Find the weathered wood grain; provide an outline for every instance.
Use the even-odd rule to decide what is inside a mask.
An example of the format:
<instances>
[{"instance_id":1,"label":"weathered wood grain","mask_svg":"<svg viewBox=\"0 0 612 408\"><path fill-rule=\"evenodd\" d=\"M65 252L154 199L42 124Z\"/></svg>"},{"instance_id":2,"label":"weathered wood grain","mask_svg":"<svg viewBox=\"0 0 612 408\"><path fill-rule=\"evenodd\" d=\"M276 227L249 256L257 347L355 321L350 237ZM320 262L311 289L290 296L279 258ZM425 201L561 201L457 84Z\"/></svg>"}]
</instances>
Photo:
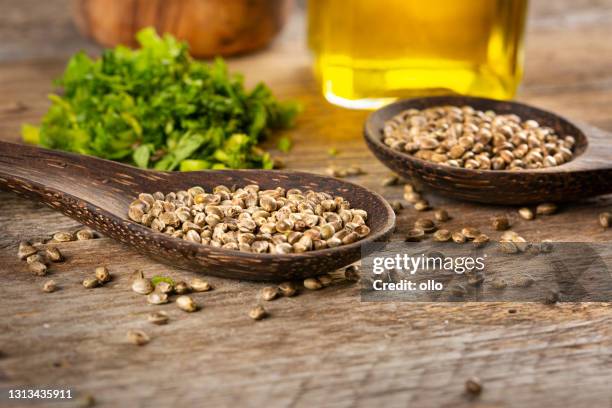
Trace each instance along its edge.
<instances>
[{"instance_id":1,"label":"weathered wood grain","mask_svg":"<svg viewBox=\"0 0 612 408\"><path fill-rule=\"evenodd\" d=\"M215 291L195 295L203 310L189 315L178 310L174 304L160 306L172 317L168 326L152 326L144 319L152 307L129 289L129 275L134 268L143 268L149 276L160 274L187 279L195 274L158 264L106 238L62 244L68 262L52 266L50 275L63 289L46 295L39 290L45 279L30 275L15 255L18 240L41 237L78 224L60 214L7 193L0 193L0 351L0 387L71 386L78 394L92 393L100 406L256 406L523 407L560 406L610 407L612 403L612 309L609 303L547 306L536 304L463 304L361 303L356 287L341 282L321 291L265 303L272 317L253 323L245 314L257 301L260 284L211 278ZM532 1L525 80L518 99L612 132L612 42L612 1L538 1ZM290 169L322 172L329 162L361 165L369 174L351 179L392 199L401 199L401 187L380 187L380 179L388 172L366 149L360 133L367 113L334 108L323 101L310 74L309 59L301 40L303 24L298 15L269 51L232 60L232 68L246 72L249 84L264 78L281 98L297 98L306 106L292 135L295 147L285 158ZM0 139L17 141L20 123L37 120L49 105L44 96L51 90L50 80L61 72L66 56L84 43L75 35L63 8L66 1L43 2L0 0L0 126ZM479 206L427 194L434 206L448 208L453 218L448 224L452 230L468 224L479 227L496 239L500 233L491 231L488 221L493 214L508 213L516 231L528 239L551 239L565 241L611 241L612 231L599 228L596 214L612 207L612 196L602 197L563 207L558 215L527 222L518 218L513 207ZM88 291L79 284L98 264L106 264L116 278L108 286ZM482 378L485 388L480 398L471 401L463 393L464 380L473 374ZM154 340L141 349L127 344L125 333L132 328L145 329ZM406 209L398 218L397 239L423 214ZM342 152L336 159L325 155L330 146ZM15 406L0 398L0 406ZM22 102L26 108L15 109L15 102ZM44 25L57 27L45 34Z\"/></svg>"}]
</instances>

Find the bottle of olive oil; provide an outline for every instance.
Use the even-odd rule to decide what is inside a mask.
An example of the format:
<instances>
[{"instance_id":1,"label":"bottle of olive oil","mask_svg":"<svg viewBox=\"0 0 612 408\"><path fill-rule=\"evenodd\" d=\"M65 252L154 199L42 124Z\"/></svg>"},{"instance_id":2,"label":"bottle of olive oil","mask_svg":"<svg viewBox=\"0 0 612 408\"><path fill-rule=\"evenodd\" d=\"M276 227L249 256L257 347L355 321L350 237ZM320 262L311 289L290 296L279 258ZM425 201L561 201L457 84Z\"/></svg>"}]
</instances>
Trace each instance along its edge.
<instances>
[{"instance_id":1,"label":"bottle of olive oil","mask_svg":"<svg viewBox=\"0 0 612 408\"><path fill-rule=\"evenodd\" d=\"M352 108L376 108L398 98L453 93L502 99L512 98L521 79L523 60L522 44L527 0L308 0L309 44L315 58L315 71L321 82L324 95L331 103Z\"/></svg>"}]
</instances>

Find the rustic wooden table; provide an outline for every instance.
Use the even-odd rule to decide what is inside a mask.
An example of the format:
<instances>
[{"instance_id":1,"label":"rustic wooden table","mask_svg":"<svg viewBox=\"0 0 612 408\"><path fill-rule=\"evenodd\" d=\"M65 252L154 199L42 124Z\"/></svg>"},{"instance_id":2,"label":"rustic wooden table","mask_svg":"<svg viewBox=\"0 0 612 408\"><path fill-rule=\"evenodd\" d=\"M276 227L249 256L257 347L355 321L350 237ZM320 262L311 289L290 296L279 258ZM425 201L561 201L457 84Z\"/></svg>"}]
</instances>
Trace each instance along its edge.
<instances>
[{"instance_id":1,"label":"rustic wooden table","mask_svg":"<svg viewBox=\"0 0 612 408\"><path fill-rule=\"evenodd\" d=\"M151 326L144 317L152 308L129 289L129 273L140 267L149 275L164 275L186 279L197 274L160 265L106 238L62 244L68 261L54 266L50 275L62 288L54 294L43 294L39 288L46 279L31 275L15 255L18 241L44 237L58 230L79 228L73 220L10 193L0 193L0 406L18 406L6 398L8 388L71 388L77 396L93 395L97 406L323 406L524 407L557 406L612 407L612 309L609 304L559 304L554 306L520 303L421 304L405 303L361 303L357 286L340 282L323 290L266 303L272 317L257 323L245 314L256 301L260 284L211 278L215 291L195 295L204 308L195 314L180 313L173 304L162 307L172 316L168 326ZM612 0L554 1L537 0L531 4L526 56L526 76L517 98L612 132ZM249 83L265 79L280 98L296 98L306 106L292 134L296 147L284 157L289 168L320 172L330 163L358 164L368 172L354 180L393 199L401 198L401 187L381 187L379 181L387 172L366 149L360 134L366 112L349 111L326 104L312 78L304 42L302 15L298 15L273 46L260 53L231 60L231 68L245 72ZM81 48L97 53L98 48L78 37L70 23L67 8L68 0L39 1L31 0L0 0L0 138L17 142L21 122L36 122L47 109L52 78L59 76L69 54ZM448 208L455 217L449 226L474 225L493 235L487 221L492 214L508 213L515 223L515 230L528 238L568 241L612 241L612 231L598 228L596 214L612 206L611 196L563 207L556 217L519 222L513 208L491 207L455 202L431 194L427 196L435 206ZM79 283L99 265L106 265L116 278L102 289L86 290ZM473 375L481 377L485 388L480 398L470 399L464 393L464 380ZM129 329L145 329L153 340L139 349L124 340ZM396 238L400 238L418 216L410 208L399 215ZM341 153L332 160L325 151L335 146Z\"/></svg>"}]
</instances>

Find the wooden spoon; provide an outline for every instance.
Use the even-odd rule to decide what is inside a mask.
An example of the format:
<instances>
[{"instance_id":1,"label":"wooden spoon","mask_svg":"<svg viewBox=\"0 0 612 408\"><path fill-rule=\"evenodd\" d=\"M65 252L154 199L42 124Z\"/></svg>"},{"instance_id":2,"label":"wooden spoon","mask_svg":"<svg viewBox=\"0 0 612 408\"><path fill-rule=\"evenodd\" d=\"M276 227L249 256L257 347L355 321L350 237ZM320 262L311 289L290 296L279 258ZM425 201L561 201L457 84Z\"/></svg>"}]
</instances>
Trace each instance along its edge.
<instances>
[{"instance_id":1,"label":"wooden spoon","mask_svg":"<svg viewBox=\"0 0 612 408\"><path fill-rule=\"evenodd\" d=\"M162 262L222 277L256 280L283 280L316 276L349 265L361 258L361 245L388 239L394 227L395 215L388 203L379 195L359 185L333 178L301 172L253 170L228 170L180 173L149 171L97 158L9 143L0 142L0 187L36 199L94 229ZM266 190L278 187L308 189L340 195L349 200L353 208L365 209L369 215L367 223L372 232L364 239L352 244L309 252L284 255L258 254L218 248L170 237L129 220L127 216L128 205L139 193L161 191L166 193L200 185L208 191L220 184L231 186L257 184Z\"/></svg>"},{"instance_id":2,"label":"wooden spoon","mask_svg":"<svg viewBox=\"0 0 612 408\"><path fill-rule=\"evenodd\" d=\"M443 96L401 100L372 113L366 121L364 132L366 143L370 149L383 164L406 178L413 178L439 193L450 197L485 203L504 204L521 204L571 201L612 192L612 134L585 125L577 126L556 114L520 103L470 97L452 96ZM541 125L553 128L557 134L573 136L576 140L573 160L559 166L532 170L509 171L464 169L417 159L411 155L391 149L382 142L382 131L385 121L404 110L413 108L422 109L439 105L471 106L479 110L493 110L497 113L515 113L523 120L534 119Z\"/></svg>"}]
</instances>

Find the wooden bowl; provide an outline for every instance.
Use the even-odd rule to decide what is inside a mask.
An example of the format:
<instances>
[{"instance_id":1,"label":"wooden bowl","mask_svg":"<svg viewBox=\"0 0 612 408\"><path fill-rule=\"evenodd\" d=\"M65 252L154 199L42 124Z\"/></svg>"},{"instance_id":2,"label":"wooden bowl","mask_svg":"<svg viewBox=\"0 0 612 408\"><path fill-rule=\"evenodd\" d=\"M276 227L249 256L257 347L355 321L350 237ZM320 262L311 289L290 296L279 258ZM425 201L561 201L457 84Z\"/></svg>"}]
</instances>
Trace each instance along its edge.
<instances>
[{"instance_id":1,"label":"wooden bowl","mask_svg":"<svg viewBox=\"0 0 612 408\"><path fill-rule=\"evenodd\" d=\"M372 113L365 123L364 134L368 147L383 164L404 177L415 180L441 194L458 199L495 204L521 204L571 201L602 194L612 193L612 135L601 130L584 125L578 126L555 114L521 103L462 96L440 96L402 100L386 106ZM513 171L503 170L475 170L448 166L418 159L412 155L391 149L382 142L382 131L385 121L404 110L413 108L422 109L439 105L471 106L479 110L493 110L498 113L515 113L524 120L533 119L543 125L551 127L560 135L573 135L576 140L573 159L563 165L541 169Z\"/></svg>"},{"instance_id":2,"label":"wooden bowl","mask_svg":"<svg viewBox=\"0 0 612 408\"><path fill-rule=\"evenodd\" d=\"M293 1L289 0L73 0L73 15L75 23L82 33L109 48L119 44L136 46L135 35L140 29L150 26L155 27L159 33L169 33L182 40L186 40L190 45L190 53L197 57L209 57L219 55L230 55L252 51L266 46L283 27L289 14Z\"/></svg>"}]
</instances>

